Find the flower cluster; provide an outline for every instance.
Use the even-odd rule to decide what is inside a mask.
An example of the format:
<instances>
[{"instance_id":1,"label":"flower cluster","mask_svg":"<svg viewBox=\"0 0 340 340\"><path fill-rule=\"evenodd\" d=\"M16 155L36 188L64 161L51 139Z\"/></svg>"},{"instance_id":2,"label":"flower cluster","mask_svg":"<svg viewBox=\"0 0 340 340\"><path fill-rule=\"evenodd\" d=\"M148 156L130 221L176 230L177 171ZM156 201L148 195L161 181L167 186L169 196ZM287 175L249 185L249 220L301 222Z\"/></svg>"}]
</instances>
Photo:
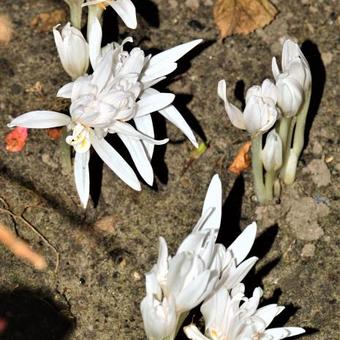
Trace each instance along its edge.
<instances>
[{"instance_id":1,"label":"flower cluster","mask_svg":"<svg viewBox=\"0 0 340 340\"><path fill-rule=\"evenodd\" d=\"M154 128L150 114L157 111L181 130L196 147L197 143L194 134L180 113L172 104L175 97L172 93L161 93L152 87L177 68L177 60L183 56L200 43L200 39L177 46L153 56L147 55L138 47L132 48L130 52L124 51L124 45L128 42L132 42L132 38L125 39L122 44L114 43L101 47L102 37L102 29L98 17L91 19L91 28L89 34L89 44L80 31L69 23L59 32L56 27L53 31L59 55L64 68L74 81L65 85L59 90L56 96L71 99L70 115L52 111L31 111L16 118L8 125L12 127L17 126L29 128L48 128L66 126L70 132L65 141L75 149L74 168L75 183L82 205L86 208L89 197L89 172L88 165L91 145L105 163L126 183L135 190L141 190L139 181L134 171L122 157L105 139L106 134L117 134L125 145L139 173L147 184L153 185L154 173L150 162L153 155L154 145L167 143L168 139L154 140ZM120 15L119 4L129 12L129 6L122 5L129 1L112 1L112 5ZM99 1L91 1L84 4L96 7ZM86 74L90 63L94 73Z\"/></svg>"},{"instance_id":2,"label":"flower cluster","mask_svg":"<svg viewBox=\"0 0 340 340\"><path fill-rule=\"evenodd\" d=\"M282 309L273 304L256 310L262 293L259 288L255 290L254 297L248 300L244 298L244 286L240 283L257 261L256 256L245 260L254 242L257 228L255 223L250 224L233 243L227 248L215 241L220 227L222 203L222 191L220 179L215 174L209 186L204 203L201 216L191 233L183 240L174 256L169 256L166 241L160 237L158 261L146 276L146 296L141 303L141 309L146 333L148 338L153 340L174 339L190 310L202 303L201 311L206 321L208 338L202 336L194 325L185 328L186 333L190 339L256 339L269 339L269 335L274 335L273 339L279 339L304 332L302 328L282 328L265 330L272 320ZM239 306L242 300L243 304Z\"/></svg>"},{"instance_id":3,"label":"flower cluster","mask_svg":"<svg viewBox=\"0 0 340 340\"><path fill-rule=\"evenodd\" d=\"M277 187L279 172L281 168L280 177L284 183L289 184L293 182L295 177L297 162L302 150L305 124L311 93L311 74L308 63L297 43L287 38L283 45L282 56L282 71L281 73L274 57L272 64L272 72L276 83L266 79L261 86L251 86L246 93L246 103L243 113L226 99L226 82L222 79L218 84L218 95L223 100L226 111L233 125L237 128L247 130L252 138L252 155L255 191L258 199L261 203L271 200L274 194L278 194L273 188ZM262 148L262 137L268 130L265 145ZM263 166L266 171L264 184L263 173Z\"/></svg>"}]
</instances>

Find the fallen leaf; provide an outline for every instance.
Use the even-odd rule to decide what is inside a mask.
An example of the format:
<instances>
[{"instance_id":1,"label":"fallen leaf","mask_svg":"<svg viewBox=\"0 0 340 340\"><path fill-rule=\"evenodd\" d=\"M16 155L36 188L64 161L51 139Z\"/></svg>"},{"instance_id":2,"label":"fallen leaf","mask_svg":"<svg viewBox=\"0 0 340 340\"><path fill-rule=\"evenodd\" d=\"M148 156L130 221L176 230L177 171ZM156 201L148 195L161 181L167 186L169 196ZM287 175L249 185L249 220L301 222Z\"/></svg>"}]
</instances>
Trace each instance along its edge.
<instances>
[{"instance_id":1,"label":"fallen leaf","mask_svg":"<svg viewBox=\"0 0 340 340\"><path fill-rule=\"evenodd\" d=\"M36 269L41 270L45 269L48 266L44 258L31 249L31 247L25 242L17 238L8 228L1 224L0 225L0 242L9 249L12 253L18 257L31 263Z\"/></svg>"},{"instance_id":2,"label":"fallen leaf","mask_svg":"<svg viewBox=\"0 0 340 340\"><path fill-rule=\"evenodd\" d=\"M28 134L28 129L26 128L20 127L16 127L10 132L6 135L5 140L6 146L6 150L10 152L20 152L24 148Z\"/></svg>"},{"instance_id":3,"label":"fallen leaf","mask_svg":"<svg viewBox=\"0 0 340 340\"><path fill-rule=\"evenodd\" d=\"M39 32L47 32L51 30L55 26L61 22L65 21L66 19L66 12L62 9L57 9L52 11L40 13L34 17L31 21L31 27L35 29Z\"/></svg>"},{"instance_id":4,"label":"fallen leaf","mask_svg":"<svg viewBox=\"0 0 340 340\"><path fill-rule=\"evenodd\" d=\"M39 81L37 81L34 85L30 86L25 89L25 92L30 93L32 93L38 96L41 96L41 98L44 94L43 90L43 86L41 82Z\"/></svg>"},{"instance_id":5,"label":"fallen leaf","mask_svg":"<svg viewBox=\"0 0 340 340\"><path fill-rule=\"evenodd\" d=\"M277 13L277 10L273 4L268 0L216 0L214 7L214 20L220 31L220 35L222 39L233 34L248 34L259 28L266 26L273 20Z\"/></svg>"},{"instance_id":6,"label":"fallen leaf","mask_svg":"<svg viewBox=\"0 0 340 340\"><path fill-rule=\"evenodd\" d=\"M63 129L58 127L56 128L51 128L47 129L47 133L50 139L54 140L58 140L61 136L63 132Z\"/></svg>"},{"instance_id":7,"label":"fallen leaf","mask_svg":"<svg viewBox=\"0 0 340 340\"><path fill-rule=\"evenodd\" d=\"M8 44L10 41L12 37L13 31L12 24L8 16L6 15L0 15L0 43L4 44Z\"/></svg>"},{"instance_id":8,"label":"fallen leaf","mask_svg":"<svg viewBox=\"0 0 340 340\"><path fill-rule=\"evenodd\" d=\"M242 145L242 146L238 152L232 163L228 168L228 171L235 174L240 175L241 173L249 168L251 163L250 161L249 152L251 146L251 142L249 141Z\"/></svg>"},{"instance_id":9,"label":"fallen leaf","mask_svg":"<svg viewBox=\"0 0 340 340\"><path fill-rule=\"evenodd\" d=\"M108 215L110 216L106 216L96 221L94 225L94 228L99 231L109 233L114 233L115 231L115 227L119 220L115 215Z\"/></svg>"}]
</instances>

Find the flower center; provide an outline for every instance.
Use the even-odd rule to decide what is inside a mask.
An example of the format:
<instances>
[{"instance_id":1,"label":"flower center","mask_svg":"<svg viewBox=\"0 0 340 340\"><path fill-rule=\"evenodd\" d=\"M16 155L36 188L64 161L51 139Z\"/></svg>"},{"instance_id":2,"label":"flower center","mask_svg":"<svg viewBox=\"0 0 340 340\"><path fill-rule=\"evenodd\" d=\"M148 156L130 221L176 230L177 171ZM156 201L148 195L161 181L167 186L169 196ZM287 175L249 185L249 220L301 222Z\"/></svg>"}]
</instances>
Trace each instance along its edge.
<instances>
[{"instance_id":1,"label":"flower center","mask_svg":"<svg viewBox=\"0 0 340 340\"><path fill-rule=\"evenodd\" d=\"M89 149L91 145L89 128L84 126L84 125L78 123L73 129L72 134L72 135L66 137L66 143L73 146L76 152L83 153L87 152Z\"/></svg>"}]
</instances>

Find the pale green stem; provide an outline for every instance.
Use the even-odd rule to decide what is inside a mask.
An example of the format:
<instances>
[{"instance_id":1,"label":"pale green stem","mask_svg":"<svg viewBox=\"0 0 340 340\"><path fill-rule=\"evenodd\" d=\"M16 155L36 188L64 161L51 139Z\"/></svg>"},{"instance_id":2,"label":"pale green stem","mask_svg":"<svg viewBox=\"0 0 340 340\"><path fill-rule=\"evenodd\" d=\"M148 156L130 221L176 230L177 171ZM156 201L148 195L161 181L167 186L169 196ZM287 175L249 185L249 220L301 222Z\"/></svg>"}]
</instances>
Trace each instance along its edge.
<instances>
[{"instance_id":1,"label":"pale green stem","mask_svg":"<svg viewBox=\"0 0 340 340\"><path fill-rule=\"evenodd\" d=\"M60 146L61 160L62 168L63 168L65 172L70 173L72 172L71 151L71 146L66 143L65 139L67 135L67 129L65 128L63 128L63 132L62 137L60 141Z\"/></svg>"},{"instance_id":2,"label":"pale green stem","mask_svg":"<svg viewBox=\"0 0 340 340\"><path fill-rule=\"evenodd\" d=\"M96 5L92 5L88 6L88 11L87 30L87 39L89 42L89 37L92 26L92 25L94 18L97 18L100 22L103 13L103 9L100 7Z\"/></svg>"},{"instance_id":3,"label":"pale green stem","mask_svg":"<svg viewBox=\"0 0 340 340\"><path fill-rule=\"evenodd\" d=\"M273 199L274 183L276 171L272 170L265 173L265 185L266 199L267 201L271 201Z\"/></svg>"},{"instance_id":4,"label":"pale green stem","mask_svg":"<svg viewBox=\"0 0 340 340\"><path fill-rule=\"evenodd\" d=\"M260 134L258 135L253 136L252 141L251 152L252 150L252 166L254 182L254 187L255 193L259 203L264 203L266 200L266 195L265 188L263 180L263 166L261 158L262 148L262 135Z\"/></svg>"},{"instance_id":5,"label":"pale green stem","mask_svg":"<svg viewBox=\"0 0 340 340\"><path fill-rule=\"evenodd\" d=\"M81 28L82 11L81 2L78 4L77 4L73 1L69 1L65 0L65 1L68 5L70 9L70 19L72 26L80 30Z\"/></svg>"},{"instance_id":6,"label":"pale green stem","mask_svg":"<svg viewBox=\"0 0 340 340\"><path fill-rule=\"evenodd\" d=\"M293 139L292 146L289 150L284 166L283 172L281 176L282 176L284 183L288 184L292 184L294 182L296 174L296 170L299 158L303 149L304 143L304 139L306 120L310 102L311 94L311 89L306 93L306 97L304 103L304 104L300 111L296 117L296 124Z\"/></svg>"},{"instance_id":7,"label":"pale green stem","mask_svg":"<svg viewBox=\"0 0 340 340\"><path fill-rule=\"evenodd\" d=\"M291 122L291 118L286 117L282 117L279 123L278 132L282 141L283 150L287 149L286 148L288 135L290 128Z\"/></svg>"}]
</instances>

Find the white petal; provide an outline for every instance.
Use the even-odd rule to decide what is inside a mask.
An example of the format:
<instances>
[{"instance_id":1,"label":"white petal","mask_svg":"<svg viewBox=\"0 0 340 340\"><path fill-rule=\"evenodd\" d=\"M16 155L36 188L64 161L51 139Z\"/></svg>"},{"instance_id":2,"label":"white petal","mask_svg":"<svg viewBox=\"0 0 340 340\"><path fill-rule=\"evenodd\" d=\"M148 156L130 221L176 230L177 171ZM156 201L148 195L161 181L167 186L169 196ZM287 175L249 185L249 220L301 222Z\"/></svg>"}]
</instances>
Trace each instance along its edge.
<instances>
[{"instance_id":1,"label":"white petal","mask_svg":"<svg viewBox=\"0 0 340 340\"><path fill-rule=\"evenodd\" d=\"M155 93L155 94L144 96L137 102L137 111L136 116L137 118L146 115L164 108L173 102L175 95L170 93Z\"/></svg>"},{"instance_id":2,"label":"white petal","mask_svg":"<svg viewBox=\"0 0 340 340\"><path fill-rule=\"evenodd\" d=\"M162 52L154 56L150 59L150 66L156 64L165 62L170 63L175 62L195 47L202 42L202 39L198 39L185 43L179 45Z\"/></svg>"},{"instance_id":3,"label":"white petal","mask_svg":"<svg viewBox=\"0 0 340 340\"><path fill-rule=\"evenodd\" d=\"M101 25L99 21L95 16L91 22L91 26L89 32L88 38L89 42L89 54L91 65L93 69L96 69L97 63L100 56L101 50L102 34L102 30Z\"/></svg>"},{"instance_id":4,"label":"white petal","mask_svg":"<svg viewBox=\"0 0 340 340\"><path fill-rule=\"evenodd\" d=\"M215 174L213 177L209 185L206 195L201 215L203 216L209 210L213 207L213 210L205 221L204 225L202 229L214 229L219 230L221 222L222 208L222 187L219 175Z\"/></svg>"},{"instance_id":5,"label":"white petal","mask_svg":"<svg viewBox=\"0 0 340 340\"><path fill-rule=\"evenodd\" d=\"M192 324L190 325L183 328L183 329L187 337L192 340L209 340L209 338L205 337L198 329L194 324Z\"/></svg>"},{"instance_id":6,"label":"white petal","mask_svg":"<svg viewBox=\"0 0 340 340\"><path fill-rule=\"evenodd\" d=\"M184 134L191 142L195 147L198 147L198 144L194 135L191 129L180 113L173 105L170 105L165 108L160 110L159 109L159 113L172 123L184 133ZM158 91L152 88L150 88L145 91L146 96L147 95L153 95L159 93Z\"/></svg>"},{"instance_id":7,"label":"white petal","mask_svg":"<svg viewBox=\"0 0 340 340\"><path fill-rule=\"evenodd\" d=\"M134 30L137 26L136 10L131 0L115 0L110 2L111 7L114 9L128 27Z\"/></svg>"},{"instance_id":8,"label":"white petal","mask_svg":"<svg viewBox=\"0 0 340 340\"><path fill-rule=\"evenodd\" d=\"M144 65L145 58L144 51L143 51L139 48L133 48L130 53L128 58L125 61L122 67L119 71L118 75L122 76L123 75L131 74L131 73L139 75Z\"/></svg>"},{"instance_id":9,"label":"white petal","mask_svg":"<svg viewBox=\"0 0 340 340\"><path fill-rule=\"evenodd\" d=\"M156 267L156 273L158 280L163 281L161 280L166 280L166 276L168 272L168 249L167 244L164 238L163 237L159 237L159 249L157 262Z\"/></svg>"},{"instance_id":10,"label":"white petal","mask_svg":"<svg viewBox=\"0 0 340 340\"><path fill-rule=\"evenodd\" d=\"M152 143L156 145L160 145L164 144L168 142L168 139L158 140L156 140L139 132L131 125L130 124L118 121L115 121L114 125L110 127L109 132L112 133L117 133L125 135L131 138L132 138L145 141Z\"/></svg>"},{"instance_id":11,"label":"white petal","mask_svg":"<svg viewBox=\"0 0 340 340\"><path fill-rule=\"evenodd\" d=\"M58 112L52 111L32 111L21 115L11 121L8 125L8 127L14 127L16 126L30 128L50 128L64 126L68 125L70 122L70 117L64 114Z\"/></svg>"},{"instance_id":12,"label":"white petal","mask_svg":"<svg viewBox=\"0 0 340 340\"><path fill-rule=\"evenodd\" d=\"M266 327L265 328L269 326L269 325L278 314L284 310L284 307L278 306L276 305L278 304L270 304L260 308L256 311L255 316L256 316L262 319L265 324Z\"/></svg>"},{"instance_id":13,"label":"white petal","mask_svg":"<svg viewBox=\"0 0 340 340\"><path fill-rule=\"evenodd\" d=\"M109 143L104 139L100 139L93 133L91 133L91 139L92 145L97 153L106 164L110 167L113 172L132 188L140 192L141 187L139 182L133 170L128 164Z\"/></svg>"},{"instance_id":14,"label":"white petal","mask_svg":"<svg viewBox=\"0 0 340 340\"><path fill-rule=\"evenodd\" d=\"M206 236L207 233L201 232L192 232L184 239L178 248L176 254L178 254L182 252L190 252L194 253L196 249L200 249L200 246L201 248L204 240L205 240Z\"/></svg>"},{"instance_id":15,"label":"white petal","mask_svg":"<svg viewBox=\"0 0 340 340\"><path fill-rule=\"evenodd\" d=\"M155 64L151 66L152 67L148 66L147 67L143 73L141 79L141 81L144 85L145 83L149 84L154 81L157 80L158 83L159 78L163 78L167 75L174 71L177 67L177 63L168 63L162 62L164 63Z\"/></svg>"},{"instance_id":16,"label":"white petal","mask_svg":"<svg viewBox=\"0 0 340 340\"><path fill-rule=\"evenodd\" d=\"M232 124L236 127L240 129L246 129L243 115L241 111L235 106L228 101L226 95L226 84L225 80L220 80L218 84L218 87L217 92L219 97L223 100L225 107L225 109Z\"/></svg>"},{"instance_id":17,"label":"white petal","mask_svg":"<svg viewBox=\"0 0 340 340\"><path fill-rule=\"evenodd\" d=\"M89 190L90 186L89 175L89 169L88 164L90 156L90 151L86 151L88 152L82 153L76 152L74 160L74 172L75 182L78 194L81 202L84 208L86 208L89 197Z\"/></svg>"},{"instance_id":18,"label":"white petal","mask_svg":"<svg viewBox=\"0 0 340 340\"><path fill-rule=\"evenodd\" d=\"M72 91L74 83L75 82L70 82L60 88L57 93L57 97L65 98L70 99L72 95Z\"/></svg>"},{"instance_id":19,"label":"white petal","mask_svg":"<svg viewBox=\"0 0 340 340\"><path fill-rule=\"evenodd\" d=\"M97 91L100 92L105 86L112 75L113 61L113 50L110 50L96 65L96 67L92 76L93 76L91 83L97 86Z\"/></svg>"},{"instance_id":20,"label":"white petal","mask_svg":"<svg viewBox=\"0 0 340 340\"><path fill-rule=\"evenodd\" d=\"M118 133L118 135L121 139L127 148L138 171L147 184L152 186L154 178L153 170L149 160L147 156L141 141L139 140L133 139L124 135Z\"/></svg>"},{"instance_id":21,"label":"white petal","mask_svg":"<svg viewBox=\"0 0 340 340\"><path fill-rule=\"evenodd\" d=\"M253 245L256 236L257 226L256 222L253 222L253 223L243 230L243 231L236 239L228 248L232 253L236 260L236 265L240 264L245 258L248 254Z\"/></svg>"},{"instance_id":22,"label":"white petal","mask_svg":"<svg viewBox=\"0 0 340 340\"><path fill-rule=\"evenodd\" d=\"M154 131L152 119L150 115L147 115L142 117L136 118L134 118L134 120L137 130L146 135L154 139ZM154 144L150 143L146 141L142 141L146 149L149 158L151 161L153 154L154 148Z\"/></svg>"},{"instance_id":23,"label":"white petal","mask_svg":"<svg viewBox=\"0 0 340 340\"><path fill-rule=\"evenodd\" d=\"M275 57L273 57L272 60L272 72L275 80L277 80L278 76L280 75L280 71L278 65L277 66L277 61Z\"/></svg>"},{"instance_id":24,"label":"white petal","mask_svg":"<svg viewBox=\"0 0 340 340\"><path fill-rule=\"evenodd\" d=\"M273 340L278 340L289 337L294 336L305 333L305 331L303 328L297 327L284 327L280 328L274 328L266 330L264 333L266 335L273 337Z\"/></svg>"}]
</instances>

